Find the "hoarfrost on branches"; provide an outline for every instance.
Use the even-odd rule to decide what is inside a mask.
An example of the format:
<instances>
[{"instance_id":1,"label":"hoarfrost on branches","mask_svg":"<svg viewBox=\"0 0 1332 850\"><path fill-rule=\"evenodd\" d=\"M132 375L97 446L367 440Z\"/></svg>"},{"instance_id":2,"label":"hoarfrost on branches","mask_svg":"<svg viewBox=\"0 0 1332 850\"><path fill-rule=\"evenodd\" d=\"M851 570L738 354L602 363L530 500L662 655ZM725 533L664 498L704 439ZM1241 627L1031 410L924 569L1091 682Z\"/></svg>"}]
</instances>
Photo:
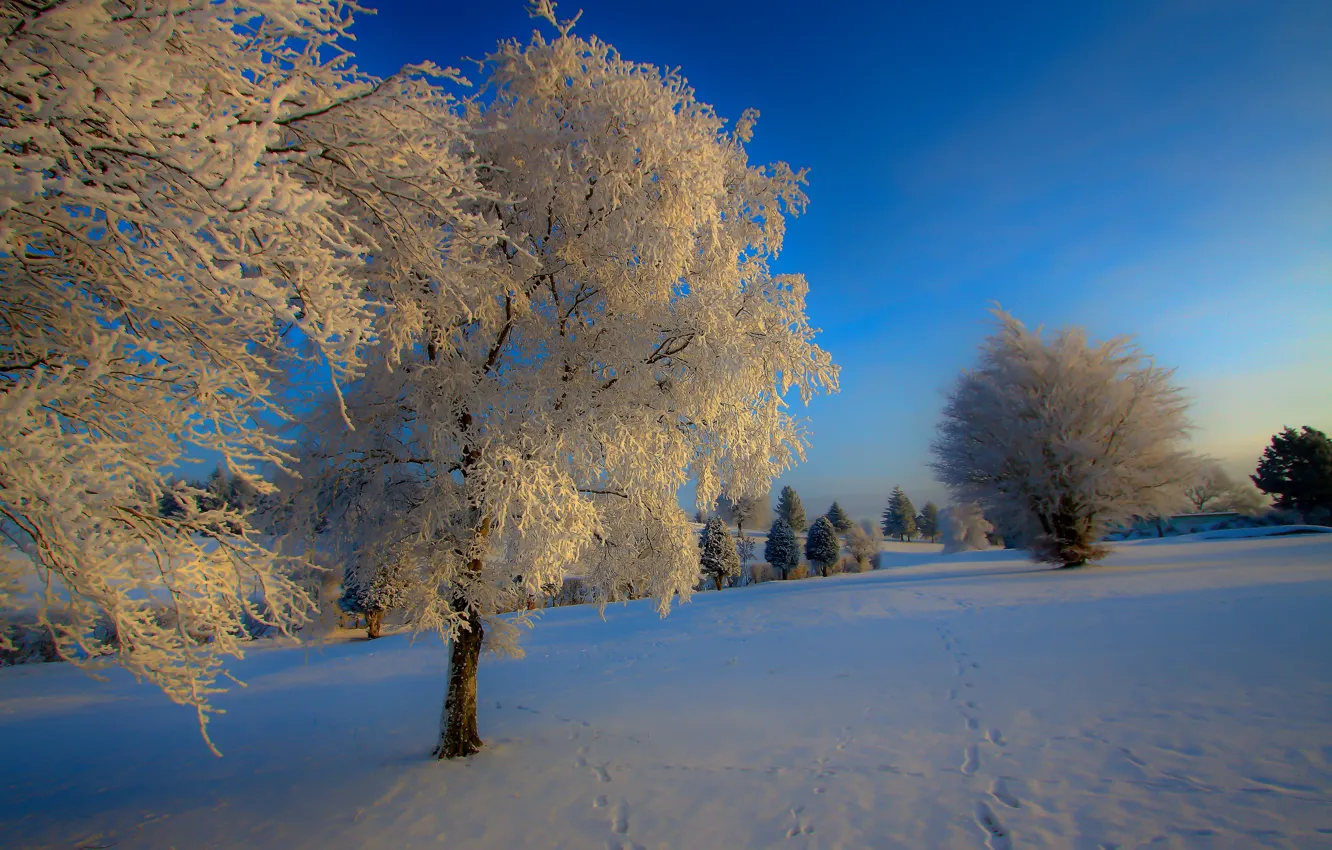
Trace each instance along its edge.
<instances>
[{"instance_id":1,"label":"hoarfrost on branches","mask_svg":"<svg viewBox=\"0 0 1332 850\"><path fill-rule=\"evenodd\" d=\"M1124 337L1093 345L1080 328L1061 331L1049 340L996 308L997 332L983 343L978 368L963 373L945 407L939 436L933 446L935 472L958 501L976 501L1000 528L1017 533L1036 558L1067 566L1104 556L1106 549L1098 543L1108 528L1136 517L1163 514L1182 504L1184 488L1196 477L1197 461L1183 448L1189 429L1184 394L1171 383L1172 371L1157 367Z\"/></svg>"},{"instance_id":2,"label":"hoarfrost on branches","mask_svg":"<svg viewBox=\"0 0 1332 850\"><path fill-rule=\"evenodd\" d=\"M532 594L576 571L601 603L648 595L664 615L676 594L687 600L698 577L697 549L676 493L692 477L701 507L725 492L739 498L766 493L773 478L804 456L805 434L783 399L836 388L837 372L804 316L805 279L769 272L790 215L804 209L803 174L783 164L751 166L745 150L756 114L746 113L731 131L677 73L626 60L603 41L573 37L564 21L558 38L504 43L483 62L484 98L467 104L468 135L488 199L469 208L498 233L447 277L394 278L376 362L346 395L351 433L310 422L303 503L314 508L311 527L339 528L362 549L389 551L416 575L407 615L416 628L436 630L452 643L453 668L438 754L451 757L476 751L474 672L482 634L493 649L514 652L521 618L497 618L515 587ZM384 522L357 522L361 507L410 482L410 504ZM535 13L553 20L553 4L542 3Z\"/></svg>"},{"instance_id":3,"label":"hoarfrost on branches","mask_svg":"<svg viewBox=\"0 0 1332 850\"><path fill-rule=\"evenodd\" d=\"M163 478L187 454L220 454L229 473L265 494L264 469L286 468L293 459L272 428L286 418L278 383L289 369L327 375L334 396L362 373L362 350L379 332L391 345L409 314L383 321L384 287L408 285L418 273L443 276L454 236L475 231L457 211L470 192L471 168L451 101L430 79L452 73L422 65L380 82L357 72L344 48L356 5L335 0L241 0L234 2L59 0L45 5L0 1L4 46L0 67L0 256L0 486L5 532L28 556L44 587L38 605L63 657L82 665L97 651L90 637L99 618L111 621L120 664L206 716L223 656L241 654L244 622L252 618L287 633L305 621L313 601L291 576L297 560L277 556L244 514L225 505L200 508L208 493ZM408 239L426 219L438 223L427 241ZM157 510L163 502L183 508L169 517Z\"/></svg>"}]
</instances>

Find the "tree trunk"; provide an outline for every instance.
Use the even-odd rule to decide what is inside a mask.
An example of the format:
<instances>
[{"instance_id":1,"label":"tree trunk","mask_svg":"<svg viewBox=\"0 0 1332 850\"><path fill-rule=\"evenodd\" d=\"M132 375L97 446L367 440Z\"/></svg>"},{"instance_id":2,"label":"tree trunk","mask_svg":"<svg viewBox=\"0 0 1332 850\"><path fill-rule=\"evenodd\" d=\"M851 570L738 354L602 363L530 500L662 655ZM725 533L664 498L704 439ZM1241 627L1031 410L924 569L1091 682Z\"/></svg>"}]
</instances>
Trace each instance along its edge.
<instances>
[{"instance_id":1,"label":"tree trunk","mask_svg":"<svg viewBox=\"0 0 1332 850\"><path fill-rule=\"evenodd\" d=\"M368 639L378 639L381 635L382 622L385 612L381 610L367 611L365 615L367 634Z\"/></svg>"},{"instance_id":2,"label":"tree trunk","mask_svg":"<svg viewBox=\"0 0 1332 850\"><path fill-rule=\"evenodd\" d=\"M724 576L720 573L715 576L716 589L719 591L723 589L723 584Z\"/></svg>"},{"instance_id":3,"label":"tree trunk","mask_svg":"<svg viewBox=\"0 0 1332 850\"><path fill-rule=\"evenodd\" d=\"M478 752L483 745L477 730L477 673L483 638L483 629L480 616L472 608L466 608L464 600L456 599L454 603L455 610L464 613L468 629L459 633L451 648L449 682L441 719L440 738L434 753L439 759L464 757Z\"/></svg>"}]
</instances>

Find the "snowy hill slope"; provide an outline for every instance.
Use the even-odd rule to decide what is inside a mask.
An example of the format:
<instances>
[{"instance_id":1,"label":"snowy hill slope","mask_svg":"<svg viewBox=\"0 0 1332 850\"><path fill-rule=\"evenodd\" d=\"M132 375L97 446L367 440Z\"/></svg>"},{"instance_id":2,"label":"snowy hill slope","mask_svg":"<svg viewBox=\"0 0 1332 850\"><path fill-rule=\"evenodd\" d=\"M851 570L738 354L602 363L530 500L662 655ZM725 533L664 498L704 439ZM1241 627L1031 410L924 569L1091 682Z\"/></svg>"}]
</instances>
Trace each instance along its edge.
<instances>
[{"instance_id":1,"label":"snowy hill slope","mask_svg":"<svg viewBox=\"0 0 1332 850\"><path fill-rule=\"evenodd\" d=\"M837 848L906 847L1332 847L1332 535L1120 544L1105 566L1052 573L1001 550L944 558L920 544L890 551L893 569L701 594L661 621L645 602L609 608L604 622L587 606L548 611L526 639L527 659L484 661L480 676L481 729L490 747L464 764L428 759L444 686L444 652L434 641L394 637L307 650L261 650L235 667L250 687L231 691L211 729L226 758L209 757L187 711L118 675L93 683L62 664L0 670L0 762L7 766L0 803L0 845L63 847Z\"/></svg>"}]
</instances>

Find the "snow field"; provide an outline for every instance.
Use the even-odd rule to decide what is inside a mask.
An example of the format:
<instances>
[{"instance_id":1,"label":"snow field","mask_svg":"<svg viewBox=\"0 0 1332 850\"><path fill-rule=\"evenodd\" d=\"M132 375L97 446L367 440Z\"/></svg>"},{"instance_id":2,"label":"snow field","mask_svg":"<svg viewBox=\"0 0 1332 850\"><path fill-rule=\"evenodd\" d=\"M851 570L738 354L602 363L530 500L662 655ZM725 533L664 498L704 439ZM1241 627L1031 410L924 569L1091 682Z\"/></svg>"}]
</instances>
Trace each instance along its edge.
<instances>
[{"instance_id":1,"label":"snow field","mask_svg":"<svg viewBox=\"0 0 1332 850\"><path fill-rule=\"evenodd\" d=\"M549 610L525 638L526 659L484 659L480 675L482 755L456 764L428 759L444 687L445 653L435 641L396 635L376 641L255 652L233 669L250 687L230 691L211 730L225 758L211 758L199 740L192 713L116 671L100 684L61 664L0 670L0 761L8 767L0 803L0 845L20 847L207 847L922 848L1332 847L1332 535L1122 543L1103 566L1054 573L1003 550L943 557L927 544L885 544L888 570L698 594L662 621L645 601L607 608L605 622L588 606Z\"/></svg>"}]
</instances>

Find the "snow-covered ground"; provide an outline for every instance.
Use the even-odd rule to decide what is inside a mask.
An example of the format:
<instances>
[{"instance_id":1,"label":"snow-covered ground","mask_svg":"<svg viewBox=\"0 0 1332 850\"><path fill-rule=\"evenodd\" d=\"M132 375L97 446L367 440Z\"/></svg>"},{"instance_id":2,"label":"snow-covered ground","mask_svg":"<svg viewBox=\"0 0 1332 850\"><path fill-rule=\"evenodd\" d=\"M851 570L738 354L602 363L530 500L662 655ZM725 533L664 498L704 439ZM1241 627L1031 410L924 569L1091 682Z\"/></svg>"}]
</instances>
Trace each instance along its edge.
<instances>
[{"instance_id":1,"label":"snow-covered ground","mask_svg":"<svg viewBox=\"0 0 1332 850\"><path fill-rule=\"evenodd\" d=\"M609 608L604 622L587 606L548 611L526 639L527 658L482 662L481 727L490 747L466 763L439 763L428 758L444 686L444 653L436 642L405 637L256 652L234 668L250 687L231 691L211 728L225 758L207 755L189 712L119 675L97 684L62 664L0 670L0 846L139 848L544 847L581 848L899 847L928 848L1332 847L1332 534L1267 539L1171 540L1120 544L1104 566L1052 573L1001 550L941 558L937 546L887 544L886 570L700 594L661 621L646 602Z\"/></svg>"}]
</instances>

